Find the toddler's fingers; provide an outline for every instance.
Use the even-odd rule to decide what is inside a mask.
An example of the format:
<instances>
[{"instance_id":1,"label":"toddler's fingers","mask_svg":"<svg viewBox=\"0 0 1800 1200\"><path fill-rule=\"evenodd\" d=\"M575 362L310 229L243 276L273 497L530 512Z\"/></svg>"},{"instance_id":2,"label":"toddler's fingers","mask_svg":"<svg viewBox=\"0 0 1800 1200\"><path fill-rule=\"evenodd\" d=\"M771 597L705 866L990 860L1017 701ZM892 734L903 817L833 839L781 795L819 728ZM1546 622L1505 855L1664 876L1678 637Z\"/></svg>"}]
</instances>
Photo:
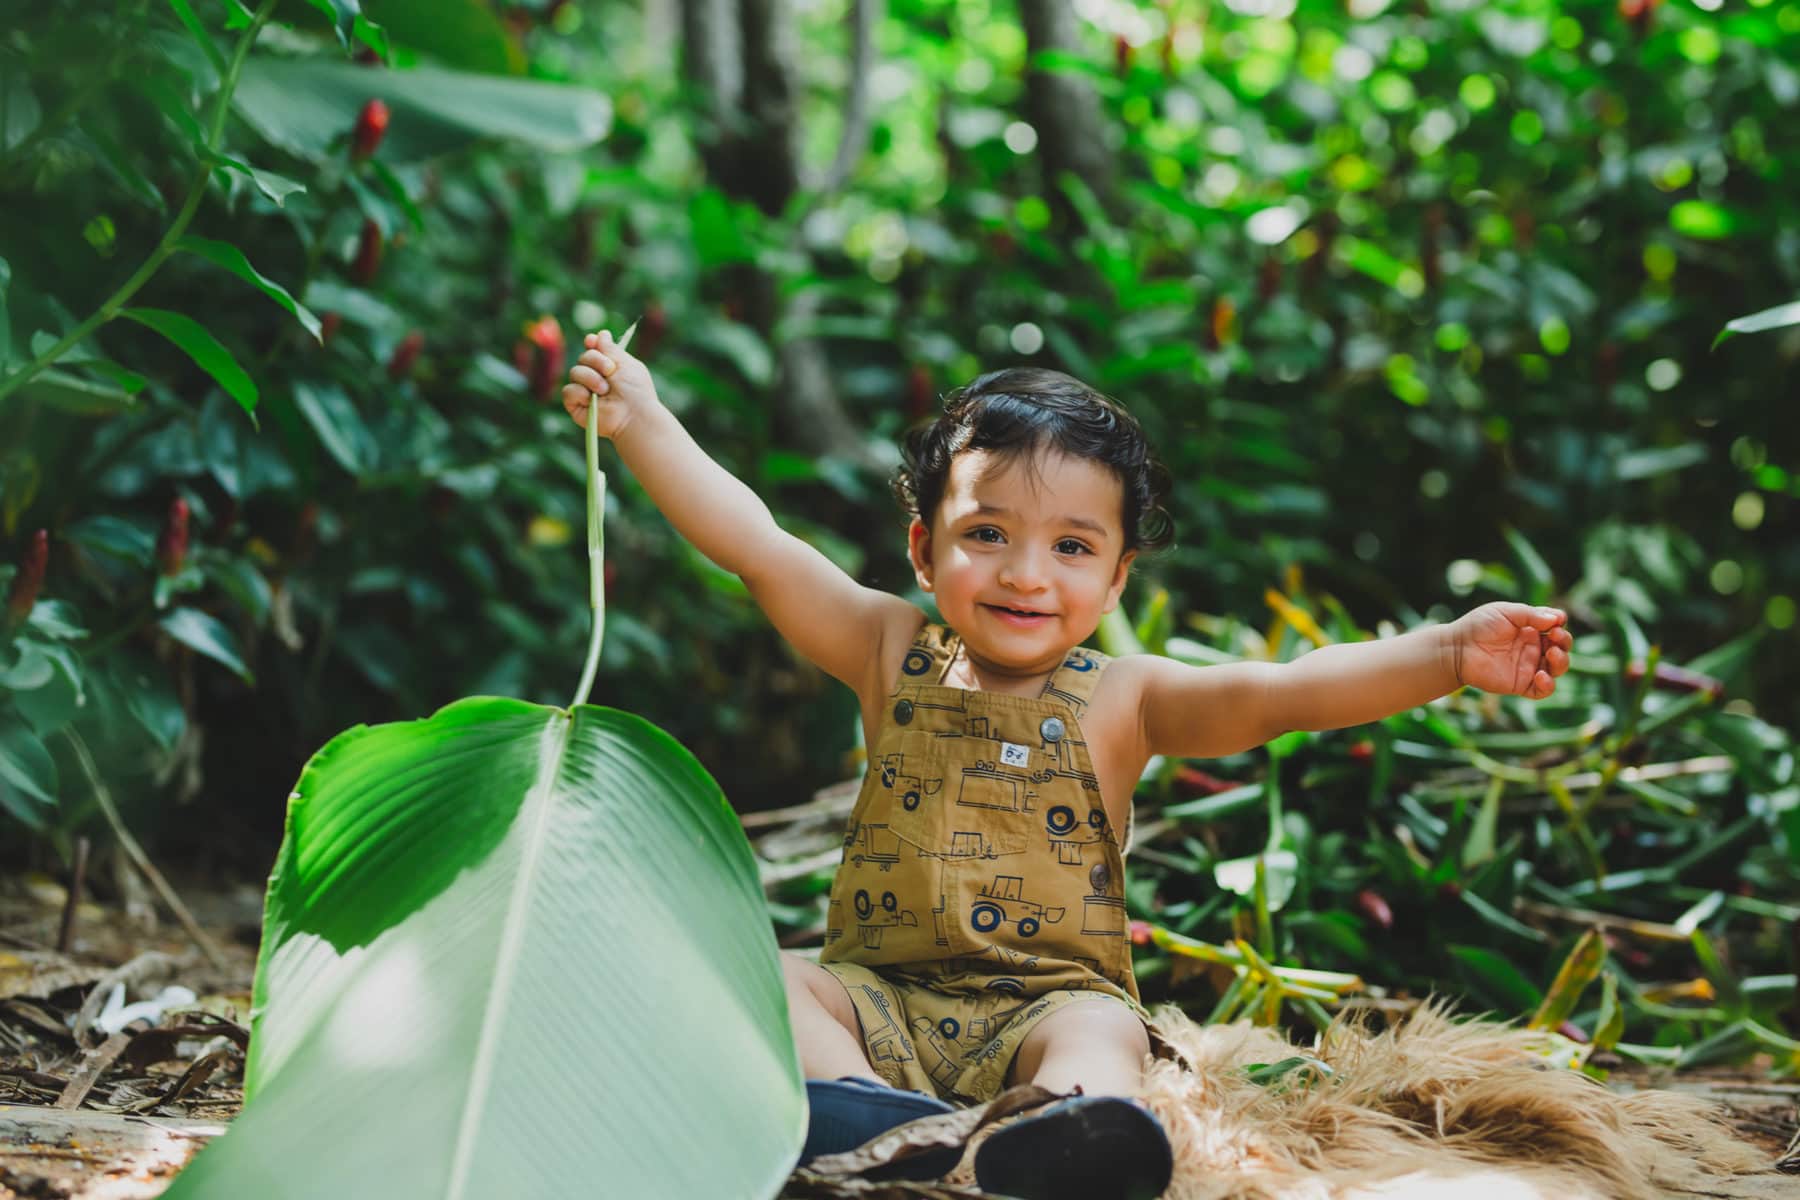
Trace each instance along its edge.
<instances>
[{"instance_id":1,"label":"toddler's fingers","mask_svg":"<svg viewBox=\"0 0 1800 1200\"><path fill-rule=\"evenodd\" d=\"M584 427L587 413L591 402L591 395L586 388L570 383L561 389L561 395L564 407L571 417Z\"/></svg>"},{"instance_id":2,"label":"toddler's fingers","mask_svg":"<svg viewBox=\"0 0 1800 1200\"><path fill-rule=\"evenodd\" d=\"M604 394L609 391L609 384L600 373L585 365L578 365L570 369L570 379L576 384L598 394Z\"/></svg>"},{"instance_id":3,"label":"toddler's fingers","mask_svg":"<svg viewBox=\"0 0 1800 1200\"><path fill-rule=\"evenodd\" d=\"M588 350L578 357L577 361L593 369L604 376L610 376L616 372L618 368L616 362L597 350Z\"/></svg>"}]
</instances>

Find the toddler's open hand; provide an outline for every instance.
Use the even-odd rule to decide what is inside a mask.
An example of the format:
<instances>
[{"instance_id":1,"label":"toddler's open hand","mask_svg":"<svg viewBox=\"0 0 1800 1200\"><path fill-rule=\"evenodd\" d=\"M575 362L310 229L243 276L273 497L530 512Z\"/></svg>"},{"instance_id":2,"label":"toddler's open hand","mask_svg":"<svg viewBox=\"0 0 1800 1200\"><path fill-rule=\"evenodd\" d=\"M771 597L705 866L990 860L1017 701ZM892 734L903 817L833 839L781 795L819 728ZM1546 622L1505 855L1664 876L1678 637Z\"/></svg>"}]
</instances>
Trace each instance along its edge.
<instances>
[{"instance_id":1,"label":"toddler's open hand","mask_svg":"<svg viewBox=\"0 0 1800 1200\"><path fill-rule=\"evenodd\" d=\"M1459 683L1486 691L1542 699L1553 693L1556 678L1568 670L1572 636L1567 628L1567 614L1561 610L1510 602L1492 602L1470 611L1452 625Z\"/></svg>"},{"instance_id":2,"label":"toddler's open hand","mask_svg":"<svg viewBox=\"0 0 1800 1200\"><path fill-rule=\"evenodd\" d=\"M570 383L561 388L565 408L579 426L586 428L590 413L597 414L597 432L602 437L615 438L623 431L638 410L657 401L654 384L645 364L616 343L608 330L588 335L584 339L585 349L569 372Z\"/></svg>"}]
</instances>

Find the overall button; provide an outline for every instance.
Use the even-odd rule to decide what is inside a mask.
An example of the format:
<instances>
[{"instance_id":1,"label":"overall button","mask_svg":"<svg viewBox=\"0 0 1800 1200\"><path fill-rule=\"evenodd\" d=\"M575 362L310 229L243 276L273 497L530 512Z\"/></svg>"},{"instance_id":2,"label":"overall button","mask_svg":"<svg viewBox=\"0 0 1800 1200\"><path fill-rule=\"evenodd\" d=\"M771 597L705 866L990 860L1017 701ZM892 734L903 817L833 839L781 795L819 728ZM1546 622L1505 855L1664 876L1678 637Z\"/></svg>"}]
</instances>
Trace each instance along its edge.
<instances>
[{"instance_id":1,"label":"overall button","mask_svg":"<svg viewBox=\"0 0 1800 1200\"><path fill-rule=\"evenodd\" d=\"M1104 863L1096 863L1090 872L1090 884L1095 894L1104 894L1110 882L1110 868Z\"/></svg>"},{"instance_id":2,"label":"overall button","mask_svg":"<svg viewBox=\"0 0 1800 1200\"><path fill-rule=\"evenodd\" d=\"M914 706L910 700L900 700L895 706L893 714L895 720L898 724L905 725L910 723L914 714Z\"/></svg>"},{"instance_id":3,"label":"overall button","mask_svg":"<svg viewBox=\"0 0 1800 1200\"><path fill-rule=\"evenodd\" d=\"M1054 743L1060 741L1065 733L1065 724L1059 717L1051 716L1045 718L1040 726L1040 733L1045 741Z\"/></svg>"}]
</instances>

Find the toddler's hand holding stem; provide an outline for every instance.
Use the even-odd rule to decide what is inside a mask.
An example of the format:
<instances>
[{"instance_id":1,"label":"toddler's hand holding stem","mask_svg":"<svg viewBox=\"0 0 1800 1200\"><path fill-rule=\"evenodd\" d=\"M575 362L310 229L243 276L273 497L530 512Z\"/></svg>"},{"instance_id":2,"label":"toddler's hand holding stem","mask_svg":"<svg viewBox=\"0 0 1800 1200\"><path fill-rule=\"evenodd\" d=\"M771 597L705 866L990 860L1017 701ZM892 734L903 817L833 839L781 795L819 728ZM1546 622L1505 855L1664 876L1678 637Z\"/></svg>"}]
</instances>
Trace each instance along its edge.
<instances>
[{"instance_id":1,"label":"toddler's hand holding stem","mask_svg":"<svg viewBox=\"0 0 1800 1200\"><path fill-rule=\"evenodd\" d=\"M590 414L596 414L598 435L611 439L617 438L639 411L658 402L654 384L646 365L615 342L609 331L603 330L596 334L587 334L584 340L585 349L569 372L570 383L562 388L563 405L577 424L586 429Z\"/></svg>"}]
</instances>

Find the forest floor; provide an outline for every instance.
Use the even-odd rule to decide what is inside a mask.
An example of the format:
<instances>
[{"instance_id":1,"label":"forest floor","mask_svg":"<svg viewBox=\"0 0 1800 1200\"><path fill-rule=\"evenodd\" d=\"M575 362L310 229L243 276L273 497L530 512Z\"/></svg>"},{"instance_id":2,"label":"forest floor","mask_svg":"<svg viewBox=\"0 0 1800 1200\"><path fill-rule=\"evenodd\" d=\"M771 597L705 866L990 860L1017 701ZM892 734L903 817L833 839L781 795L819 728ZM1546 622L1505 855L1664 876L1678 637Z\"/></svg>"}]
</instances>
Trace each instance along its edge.
<instances>
[{"instance_id":1,"label":"forest floor","mask_svg":"<svg viewBox=\"0 0 1800 1200\"><path fill-rule=\"evenodd\" d=\"M225 1130L242 1105L243 1060L262 899L260 887L244 885L227 892L181 892L208 944L204 952L180 926L157 920L142 895L125 906L85 901L76 908L66 952L56 951L66 908L62 886L42 876L0 880L0 1200L147 1200L162 1193L199 1147ZM1687 1072L1677 1077L1633 1067L1615 1071L1610 1082L1621 1089L1664 1087L1701 1094L1721 1104L1739 1135L1769 1152L1771 1162L1794 1154L1800 1121L1800 1080L1774 1078L1763 1063ZM861 1182L795 1179L785 1197L978 1198L978 1192L939 1185L871 1185ZM1733 1198L1800 1196L1800 1176L1747 1176L1741 1190L1707 1192ZM167 1011L121 1011L122 1002L161 995Z\"/></svg>"}]
</instances>

